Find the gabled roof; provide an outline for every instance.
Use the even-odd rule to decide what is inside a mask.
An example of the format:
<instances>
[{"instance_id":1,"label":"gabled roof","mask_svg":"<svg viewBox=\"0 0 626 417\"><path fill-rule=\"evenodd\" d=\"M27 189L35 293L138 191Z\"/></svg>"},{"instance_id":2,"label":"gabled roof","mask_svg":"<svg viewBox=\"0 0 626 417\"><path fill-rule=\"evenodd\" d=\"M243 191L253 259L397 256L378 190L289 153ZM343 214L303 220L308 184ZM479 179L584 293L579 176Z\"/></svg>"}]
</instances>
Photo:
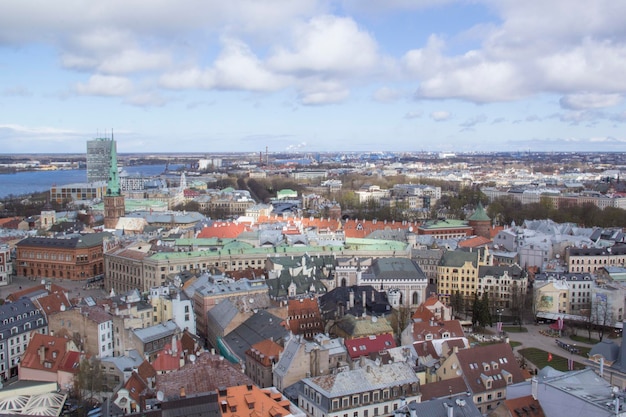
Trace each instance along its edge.
<instances>
[{"instance_id":1,"label":"gabled roof","mask_svg":"<svg viewBox=\"0 0 626 417\"><path fill-rule=\"evenodd\" d=\"M490 344L492 345L479 346L469 349L460 350L456 354L462 374L473 393L479 393L487 390L485 383L486 379L491 380L491 389L505 388L508 384L506 379L509 374L512 378L512 383L518 383L524 381L523 375L511 348L509 344L505 343Z\"/></svg>"},{"instance_id":2,"label":"gabled roof","mask_svg":"<svg viewBox=\"0 0 626 417\"><path fill-rule=\"evenodd\" d=\"M35 300L35 304L39 306L40 310L45 314L48 315L67 310L71 308L71 304L65 292L55 292L43 297L40 297Z\"/></svg>"},{"instance_id":3,"label":"gabled roof","mask_svg":"<svg viewBox=\"0 0 626 417\"><path fill-rule=\"evenodd\" d=\"M412 325L412 333L414 341L423 341L433 339L443 339L447 333L447 338L464 337L464 333L461 325L458 320L450 320L438 322L431 320L430 321L414 322Z\"/></svg>"},{"instance_id":4,"label":"gabled roof","mask_svg":"<svg viewBox=\"0 0 626 417\"><path fill-rule=\"evenodd\" d=\"M55 373L62 367L66 360L65 356L67 352L67 344L68 340L64 338L41 334L37 332L33 332L32 337L26 350L21 360L21 367L31 369Z\"/></svg>"}]
</instances>

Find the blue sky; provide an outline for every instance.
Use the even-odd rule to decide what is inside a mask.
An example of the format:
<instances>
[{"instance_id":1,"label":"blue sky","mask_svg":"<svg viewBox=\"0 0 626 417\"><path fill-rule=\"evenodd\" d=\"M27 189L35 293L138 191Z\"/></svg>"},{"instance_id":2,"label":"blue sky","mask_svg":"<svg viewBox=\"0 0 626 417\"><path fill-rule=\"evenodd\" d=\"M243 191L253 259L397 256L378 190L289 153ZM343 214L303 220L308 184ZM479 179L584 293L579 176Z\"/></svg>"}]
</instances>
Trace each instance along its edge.
<instances>
[{"instance_id":1,"label":"blue sky","mask_svg":"<svg viewBox=\"0 0 626 417\"><path fill-rule=\"evenodd\" d=\"M334 151L626 151L626 2L610 0L465 0L123 0L94 2L32 0L0 3L0 153L57 152L85 152L86 140L114 130L119 152L233 152Z\"/></svg>"}]
</instances>

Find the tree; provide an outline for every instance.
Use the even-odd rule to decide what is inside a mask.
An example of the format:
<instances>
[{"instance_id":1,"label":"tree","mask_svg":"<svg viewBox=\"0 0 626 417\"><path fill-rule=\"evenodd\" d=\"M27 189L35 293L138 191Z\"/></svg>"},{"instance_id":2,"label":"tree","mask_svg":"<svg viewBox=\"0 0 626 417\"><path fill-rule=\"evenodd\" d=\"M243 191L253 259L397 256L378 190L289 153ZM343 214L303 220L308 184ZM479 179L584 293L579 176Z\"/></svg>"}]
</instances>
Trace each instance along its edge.
<instances>
[{"instance_id":1,"label":"tree","mask_svg":"<svg viewBox=\"0 0 626 417\"><path fill-rule=\"evenodd\" d=\"M605 331L609 328L613 326L613 318L611 306L605 294L597 294L595 299L592 302L591 308L590 321L595 328L597 328L599 340L602 341Z\"/></svg>"},{"instance_id":2,"label":"tree","mask_svg":"<svg viewBox=\"0 0 626 417\"><path fill-rule=\"evenodd\" d=\"M84 359L80 362L79 371L74 380L76 393L84 400L88 401L96 397L96 394L100 393L103 389L104 383L104 377L101 366L100 360L96 358L91 358L89 359Z\"/></svg>"},{"instance_id":3,"label":"tree","mask_svg":"<svg viewBox=\"0 0 626 417\"><path fill-rule=\"evenodd\" d=\"M450 305L452 309L454 316L458 317L461 312L465 313L465 309L464 311L465 306L464 299L458 290L457 291L452 293L450 297Z\"/></svg>"},{"instance_id":4,"label":"tree","mask_svg":"<svg viewBox=\"0 0 626 417\"><path fill-rule=\"evenodd\" d=\"M480 303L481 305L479 319L479 323L482 327L486 327L487 325L492 326L492 317L490 311L490 307L489 309L490 303L488 293L485 291L482 296Z\"/></svg>"}]
</instances>

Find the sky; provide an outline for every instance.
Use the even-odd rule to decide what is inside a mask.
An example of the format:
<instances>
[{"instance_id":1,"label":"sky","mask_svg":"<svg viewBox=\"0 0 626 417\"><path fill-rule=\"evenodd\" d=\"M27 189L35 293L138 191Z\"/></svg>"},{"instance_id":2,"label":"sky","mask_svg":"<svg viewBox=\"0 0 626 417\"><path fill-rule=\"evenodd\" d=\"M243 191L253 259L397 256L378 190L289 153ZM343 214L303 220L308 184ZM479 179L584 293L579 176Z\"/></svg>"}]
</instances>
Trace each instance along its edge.
<instances>
[{"instance_id":1,"label":"sky","mask_svg":"<svg viewBox=\"0 0 626 417\"><path fill-rule=\"evenodd\" d=\"M0 153L85 153L87 139L114 135L120 153L149 152L317 152L382 151L410 152L559 151L626 152L626 1L606 0L108 0L99 2L67 0L0 1Z\"/></svg>"}]
</instances>

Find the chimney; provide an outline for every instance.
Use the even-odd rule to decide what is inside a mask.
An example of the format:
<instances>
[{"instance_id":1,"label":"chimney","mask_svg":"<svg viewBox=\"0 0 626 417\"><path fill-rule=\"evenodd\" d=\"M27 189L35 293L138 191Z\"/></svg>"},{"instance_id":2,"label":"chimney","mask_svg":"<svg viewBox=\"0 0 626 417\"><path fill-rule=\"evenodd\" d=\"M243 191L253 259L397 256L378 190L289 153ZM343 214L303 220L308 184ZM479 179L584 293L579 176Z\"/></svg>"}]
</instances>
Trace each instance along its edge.
<instances>
[{"instance_id":1,"label":"chimney","mask_svg":"<svg viewBox=\"0 0 626 417\"><path fill-rule=\"evenodd\" d=\"M365 310L366 304L366 291L363 291L362 294L362 306Z\"/></svg>"},{"instance_id":2,"label":"chimney","mask_svg":"<svg viewBox=\"0 0 626 417\"><path fill-rule=\"evenodd\" d=\"M186 396L185 388L183 385L180 389L180 398L185 398Z\"/></svg>"},{"instance_id":3,"label":"chimney","mask_svg":"<svg viewBox=\"0 0 626 417\"><path fill-rule=\"evenodd\" d=\"M38 350L39 356L40 364L43 365L45 361L45 351L46 349L44 345L41 345Z\"/></svg>"},{"instance_id":4,"label":"chimney","mask_svg":"<svg viewBox=\"0 0 626 417\"><path fill-rule=\"evenodd\" d=\"M354 293L351 289L349 292L349 308L353 308L354 306Z\"/></svg>"}]
</instances>

